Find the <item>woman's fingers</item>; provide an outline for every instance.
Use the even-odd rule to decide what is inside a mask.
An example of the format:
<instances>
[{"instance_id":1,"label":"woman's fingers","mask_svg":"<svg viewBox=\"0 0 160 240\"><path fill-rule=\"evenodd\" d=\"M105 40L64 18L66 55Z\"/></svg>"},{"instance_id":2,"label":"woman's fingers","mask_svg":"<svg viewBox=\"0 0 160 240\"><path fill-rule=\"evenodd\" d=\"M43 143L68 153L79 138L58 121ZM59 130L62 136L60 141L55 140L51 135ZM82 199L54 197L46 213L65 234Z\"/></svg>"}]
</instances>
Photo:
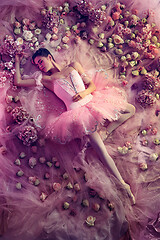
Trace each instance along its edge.
<instances>
[{"instance_id":1,"label":"woman's fingers","mask_svg":"<svg viewBox=\"0 0 160 240\"><path fill-rule=\"evenodd\" d=\"M72 100L75 102L80 100L81 98L80 94L77 94L73 96Z\"/></svg>"}]
</instances>

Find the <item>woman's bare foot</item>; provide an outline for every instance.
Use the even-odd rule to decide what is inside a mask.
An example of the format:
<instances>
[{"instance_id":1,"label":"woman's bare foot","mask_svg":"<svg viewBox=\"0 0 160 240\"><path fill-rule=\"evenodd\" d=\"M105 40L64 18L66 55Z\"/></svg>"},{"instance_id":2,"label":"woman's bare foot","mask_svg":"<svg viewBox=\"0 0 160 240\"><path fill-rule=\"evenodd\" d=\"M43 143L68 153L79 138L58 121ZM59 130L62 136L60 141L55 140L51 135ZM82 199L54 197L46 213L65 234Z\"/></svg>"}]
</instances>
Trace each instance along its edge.
<instances>
[{"instance_id":1,"label":"woman's bare foot","mask_svg":"<svg viewBox=\"0 0 160 240\"><path fill-rule=\"evenodd\" d=\"M124 182L125 183L122 183L124 187L127 192L128 195L131 200L133 205L135 205L136 201L135 203L135 198L133 194L129 185L130 184L128 184Z\"/></svg>"}]
</instances>

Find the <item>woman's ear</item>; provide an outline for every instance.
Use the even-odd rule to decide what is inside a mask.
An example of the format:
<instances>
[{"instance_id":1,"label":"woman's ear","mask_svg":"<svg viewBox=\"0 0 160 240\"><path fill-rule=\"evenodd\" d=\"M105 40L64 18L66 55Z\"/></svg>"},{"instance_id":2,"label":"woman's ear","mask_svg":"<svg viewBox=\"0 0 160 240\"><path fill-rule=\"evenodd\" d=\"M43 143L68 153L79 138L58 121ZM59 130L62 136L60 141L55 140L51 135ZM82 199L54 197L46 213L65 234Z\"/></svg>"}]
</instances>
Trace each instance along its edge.
<instances>
[{"instance_id":1,"label":"woman's ear","mask_svg":"<svg viewBox=\"0 0 160 240\"><path fill-rule=\"evenodd\" d=\"M51 55L49 53L48 58L50 61L53 60Z\"/></svg>"}]
</instances>

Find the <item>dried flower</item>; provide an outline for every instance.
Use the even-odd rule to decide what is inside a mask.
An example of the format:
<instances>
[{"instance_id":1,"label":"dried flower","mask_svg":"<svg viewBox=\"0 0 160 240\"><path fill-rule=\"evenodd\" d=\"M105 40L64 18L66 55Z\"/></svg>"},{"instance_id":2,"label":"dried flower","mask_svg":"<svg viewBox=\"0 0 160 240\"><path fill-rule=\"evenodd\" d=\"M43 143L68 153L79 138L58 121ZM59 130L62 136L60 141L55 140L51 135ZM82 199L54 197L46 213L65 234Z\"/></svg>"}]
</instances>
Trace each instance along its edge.
<instances>
[{"instance_id":1,"label":"dried flower","mask_svg":"<svg viewBox=\"0 0 160 240\"><path fill-rule=\"evenodd\" d=\"M53 183L53 187L54 191L58 191L61 190L61 186L62 187L60 183Z\"/></svg>"},{"instance_id":2,"label":"dried flower","mask_svg":"<svg viewBox=\"0 0 160 240\"><path fill-rule=\"evenodd\" d=\"M148 167L146 163L140 163L139 166L140 169L144 171L148 169Z\"/></svg>"},{"instance_id":3,"label":"dried flower","mask_svg":"<svg viewBox=\"0 0 160 240\"><path fill-rule=\"evenodd\" d=\"M54 27L58 27L58 26L60 22L59 16L57 12L55 11L51 11L48 9L49 10L44 9L41 11L42 17L43 15L43 19L42 23L43 21L43 26L47 28L48 29L53 30Z\"/></svg>"},{"instance_id":4,"label":"dried flower","mask_svg":"<svg viewBox=\"0 0 160 240\"><path fill-rule=\"evenodd\" d=\"M157 161L158 157L158 154L156 153L152 153L151 155L150 153L149 160L153 162L153 161Z\"/></svg>"},{"instance_id":5,"label":"dried flower","mask_svg":"<svg viewBox=\"0 0 160 240\"><path fill-rule=\"evenodd\" d=\"M36 141L38 137L37 134L37 130L32 126L26 126L22 128L22 130L18 133L18 137L21 141L22 139L23 144L27 146L29 146Z\"/></svg>"},{"instance_id":6,"label":"dried flower","mask_svg":"<svg viewBox=\"0 0 160 240\"><path fill-rule=\"evenodd\" d=\"M153 74L147 73L149 74L145 74L145 76L143 80L143 85L144 89L147 89L153 92L156 92L154 91L158 90L160 83L159 77L158 79L157 77L152 75Z\"/></svg>"},{"instance_id":7,"label":"dried flower","mask_svg":"<svg viewBox=\"0 0 160 240\"><path fill-rule=\"evenodd\" d=\"M11 113L12 116L16 123L20 124L26 120L28 119L29 115L25 109L22 108L24 107L17 107L13 109Z\"/></svg>"},{"instance_id":8,"label":"dried flower","mask_svg":"<svg viewBox=\"0 0 160 240\"><path fill-rule=\"evenodd\" d=\"M35 167L37 163L37 159L34 157L30 157L29 159L29 163L28 161L30 167L33 168Z\"/></svg>"},{"instance_id":9,"label":"dried flower","mask_svg":"<svg viewBox=\"0 0 160 240\"><path fill-rule=\"evenodd\" d=\"M40 196L40 199L43 203L47 197L48 197L48 195L42 192Z\"/></svg>"},{"instance_id":10,"label":"dried flower","mask_svg":"<svg viewBox=\"0 0 160 240\"><path fill-rule=\"evenodd\" d=\"M138 94L138 96L136 98L138 102L139 102L141 106L145 108L145 107L152 106L155 102L155 98L153 94L150 90L141 90Z\"/></svg>"},{"instance_id":11,"label":"dried flower","mask_svg":"<svg viewBox=\"0 0 160 240\"><path fill-rule=\"evenodd\" d=\"M88 216L86 220L87 221L85 221L88 226L94 226L96 219L96 218L92 216Z\"/></svg>"},{"instance_id":12,"label":"dried flower","mask_svg":"<svg viewBox=\"0 0 160 240\"><path fill-rule=\"evenodd\" d=\"M32 32L28 30L24 30L23 35L24 39L27 41L31 41L33 36L33 33Z\"/></svg>"}]
</instances>

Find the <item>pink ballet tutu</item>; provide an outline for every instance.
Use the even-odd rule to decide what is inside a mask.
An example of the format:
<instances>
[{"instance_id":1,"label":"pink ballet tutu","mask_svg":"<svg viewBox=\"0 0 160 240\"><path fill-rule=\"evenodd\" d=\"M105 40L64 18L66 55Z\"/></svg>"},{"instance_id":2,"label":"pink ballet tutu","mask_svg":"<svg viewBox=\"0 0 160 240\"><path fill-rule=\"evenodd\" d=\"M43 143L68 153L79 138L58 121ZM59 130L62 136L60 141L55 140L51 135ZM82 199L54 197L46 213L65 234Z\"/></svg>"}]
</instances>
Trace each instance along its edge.
<instances>
[{"instance_id":1,"label":"pink ballet tutu","mask_svg":"<svg viewBox=\"0 0 160 240\"><path fill-rule=\"evenodd\" d=\"M85 135L91 134L96 131L98 125L103 124L106 120L113 121L118 120L121 111L124 111L126 108L126 99L123 91L117 87L112 85L113 86L109 86L103 87L107 84L108 80L103 72L98 72L95 76L94 81L96 85L96 81L101 82L102 89L97 90L92 94L93 98L89 102L84 105L64 112L56 118L51 115L46 119L46 126L44 132L45 137L61 143L65 143L70 141L76 138L81 138ZM105 80L105 84L104 83Z\"/></svg>"}]
</instances>

